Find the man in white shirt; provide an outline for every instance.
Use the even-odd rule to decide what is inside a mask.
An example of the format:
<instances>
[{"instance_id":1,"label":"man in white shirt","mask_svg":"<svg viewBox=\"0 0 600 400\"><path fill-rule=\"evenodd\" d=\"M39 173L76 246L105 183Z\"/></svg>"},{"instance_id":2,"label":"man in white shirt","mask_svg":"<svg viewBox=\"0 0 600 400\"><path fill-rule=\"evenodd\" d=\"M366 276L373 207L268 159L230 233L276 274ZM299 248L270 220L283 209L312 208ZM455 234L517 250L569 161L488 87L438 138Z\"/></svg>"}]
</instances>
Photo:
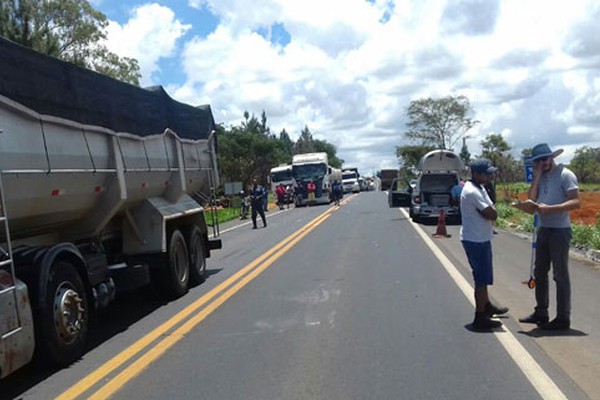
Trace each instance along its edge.
<instances>
[{"instance_id":1,"label":"man in white shirt","mask_svg":"<svg viewBox=\"0 0 600 400\"><path fill-rule=\"evenodd\" d=\"M476 331L487 331L502 326L501 322L490 318L494 315L499 315L508 312L508 308L495 306L490 302L488 294L488 286L493 284L493 273L491 240L493 236L493 223L497 218L497 212L493 203L483 185L492 181L497 168L493 167L489 159L481 158L471 164L471 180L466 182L461 193L460 204L462 219L462 225L460 233L460 237L473 273L474 283L474 294L476 306L473 328Z\"/></svg>"}]
</instances>

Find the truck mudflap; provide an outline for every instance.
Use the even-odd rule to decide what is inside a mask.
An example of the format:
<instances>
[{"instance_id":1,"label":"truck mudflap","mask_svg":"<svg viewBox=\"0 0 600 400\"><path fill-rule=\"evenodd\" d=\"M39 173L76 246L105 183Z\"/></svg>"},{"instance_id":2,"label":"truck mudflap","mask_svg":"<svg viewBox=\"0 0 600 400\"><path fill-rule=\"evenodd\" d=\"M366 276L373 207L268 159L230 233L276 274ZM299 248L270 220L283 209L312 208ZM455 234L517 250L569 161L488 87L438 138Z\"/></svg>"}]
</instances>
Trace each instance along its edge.
<instances>
[{"instance_id":1,"label":"truck mudflap","mask_svg":"<svg viewBox=\"0 0 600 400\"><path fill-rule=\"evenodd\" d=\"M208 249L211 250L215 250L222 249L222 242L220 239L217 239L213 240L208 240Z\"/></svg>"},{"instance_id":2,"label":"truck mudflap","mask_svg":"<svg viewBox=\"0 0 600 400\"><path fill-rule=\"evenodd\" d=\"M13 287L8 288L4 286L0 279L0 379L5 377L31 361L35 347L34 331L31 306L26 285L18 279L15 283L13 293ZM15 308L15 296L18 301ZM1 275L5 271L0 270Z\"/></svg>"}]
</instances>

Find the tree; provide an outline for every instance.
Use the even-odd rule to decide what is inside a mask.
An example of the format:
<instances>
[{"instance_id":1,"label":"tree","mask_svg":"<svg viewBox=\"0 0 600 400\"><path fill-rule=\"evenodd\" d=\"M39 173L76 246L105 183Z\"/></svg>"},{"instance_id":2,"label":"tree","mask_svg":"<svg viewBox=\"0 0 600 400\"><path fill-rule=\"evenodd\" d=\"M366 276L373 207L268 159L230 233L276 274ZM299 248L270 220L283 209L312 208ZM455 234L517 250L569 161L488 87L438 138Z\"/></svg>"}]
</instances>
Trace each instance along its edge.
<instances>
[{"instance_id":1,"label":"tree","mask_svg":"<svg viewBox=\"0 0 600 400\"><path fill-rule=\"evenodd\" d=\"M468 117L472 110L468 98L464 96L448 96L446 97L434 99L428 98L411 101L407 111L407 116L409 120L407 124L408 130L405 134L408 139L415 141L420 141L422 145L431 146L441 149L453 149L456 142L464 136L466 132L479 122Z\"/></svg>"},{"instance_id":2,"label":"tree","mask_svg":"<svg viewBox=\"0 0 600 400\"><path fill-rule=\"evenodd\" d=\"M294 154L299 154L310 153L315 151L314 144L314 140L311 132L307 125L301 132L301 134L296 143L294 147Z\"/></svg>"},{"instance_id":3,"label":"tree","mask_svg":"<svg viewBox=\"0 0 600 400\"><path fill-rule=\"evenodd\" d=\"M501 134L489 134L485 139L480 142L482 148L482 152L481 156L490 159L492 162L498 169L496 180L497 183L505 183L517 181L522 177L523 166L519 161L515 161L509 153L512 148L505 140Z\"/></svg>"},{"instance_id":4,"label":"tree","mask_svg":"<svg viewBox=\"0 0 600 400\"><path fill-rule=\"evenodd\" d=\"M463 140L463 144L461 150L459 154L460 159L463 161L464 165L469 165L469 164L471 160L471 155L466 144L466 136L461 139Z\"/></svg>"},{"instance_id":5,"label":"tree","mask_svg":"<svg viewBox=\"0 0 600 400\"><path fill-rule=\"evenodd\" d=\"M223 182L236 181L241 181L246 188L254 177L258 177L261 183L265 183L271 168L282 163L291 163L293 150L310 146L311 151L320 151L328 153L330 165L339 168L344 162L336 157L337 148L324 140L314 140L307 126L303 131L295 146L284 128L278 138L270 134L270 129L267 124L267 117L265 112L262 113L260 121L252 114L245 110L243 120L239 126L234 126L228 129L218 125L217 132L219 143L219 161Z\"/></svg>"},{"instance_id":6,"label":"tree","mask_svg":"<svg viewBox=\"0 0 600 400\"><path fill-rule=\"evenodd\" d=\"M506 153L511 150L511 148L502 136L501 134L489 134L485 139L480 142L482 149L482 157L485 157L491 160L494 165L497 165L499 159L505 156Z\"/></svg>"},{"instance_id":7,"label":"tree","mask_svg":"<svg viewBox=\"0 0 600 400\"><path fill-rule=\"evenodd\" d=\"M581 183L600 183L600 147L594 148L584 146L575 150L575 154L569 166L578 178Z\"/></svg>"},{"instance_id":8,"label":"tree","mask_svg":"<svg viewBox=\"0 0 600 400\"><path fill-rule=\"evenodd\" d=\"M282 151L286 156L289 156L290 164L293 155L294 147L294 143L291 139L285 128L280 132L279 136L279 140Z\"/></svg>"},{"instance_id":9,"label":"tree","mask_svg":"<svg viewBox=\"0 0 600 400\"><path fill-rule=\"evenodd\" d=\"M139 85L140 72L137 60L125 57L121 57L109 51L104 45L100 44L106 37L106 28L108 24L106 16L92 7L87 0L0 0L0 35L36 51L58 58L132 84Z\"/></svg>"},{"instance_id":10,"label":"tree","mask_svg":"<svg viewBox=\"0 0 600 400\"><path fill-rule=\"evenodd\" d=\"M323 140L316 139L318 140L314 140L314 152L323 152L327 153L328 157L329 165L335 168L341 168L344 160L338 159L336 154L338 149L333 145Z\"/></svg>"},{"instance_id":11,"label":"tree","mask_svg":"<svg viewBox=\"0 0 600 400\"><path fill-rule=\"evenodd\" d=\"M403 169L416 173L417 168L420 160L426 153L435 149L435 147L431 146L419 146L396 146L396 155L398 158Z\"/></svg>"}]
</instances>

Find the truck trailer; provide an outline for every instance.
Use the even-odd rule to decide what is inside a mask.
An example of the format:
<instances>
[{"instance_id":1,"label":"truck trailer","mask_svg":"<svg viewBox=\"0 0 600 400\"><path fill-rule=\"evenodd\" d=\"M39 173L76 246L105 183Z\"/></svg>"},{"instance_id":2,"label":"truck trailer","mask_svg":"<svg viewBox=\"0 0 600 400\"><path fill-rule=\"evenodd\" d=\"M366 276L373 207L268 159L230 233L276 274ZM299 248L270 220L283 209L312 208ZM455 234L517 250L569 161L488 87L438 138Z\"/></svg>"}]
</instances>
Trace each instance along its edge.
<instances>
[{"instance_id":1,"label":"truck trailer","mask_svg":"<svg viewBox=\"0 0 600 400\"><path fill-rule=\"evenodd\" d=\"M0 37L0 210L0 379L29 363L36 352L45 363L63 368L84 355L87 339L98 311L119 312L109 306L116 294L152 284L163 297L175 298L184 295L190 286L204 281L207 259L212 251L221 247L221 240L209 238L203 203L210 198L219 182L215 125L209 106L195 107L174 101L159 87L142 89L40 54Z\"/></svg>"}]
</instances>

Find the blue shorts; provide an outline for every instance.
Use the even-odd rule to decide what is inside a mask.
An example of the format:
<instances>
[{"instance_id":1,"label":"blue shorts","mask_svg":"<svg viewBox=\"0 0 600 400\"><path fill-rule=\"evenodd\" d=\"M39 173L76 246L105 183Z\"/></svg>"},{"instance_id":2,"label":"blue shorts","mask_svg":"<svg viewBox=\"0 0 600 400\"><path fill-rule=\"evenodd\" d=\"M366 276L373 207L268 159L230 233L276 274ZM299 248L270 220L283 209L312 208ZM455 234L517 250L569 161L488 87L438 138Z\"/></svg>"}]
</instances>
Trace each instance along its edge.
<instances>
[{"instance_id":1,"label":"blue shorts","mask_svg":"<svg viewBox=\"0 0 600 400\"><path fill-rule=\"evenodd\" d=\"M492 252L491 241L483 242L462 241L469 263L471 267L475 283L475 287L481 287L494 284L493 283Z\"/></svg>"}]
</instances>

